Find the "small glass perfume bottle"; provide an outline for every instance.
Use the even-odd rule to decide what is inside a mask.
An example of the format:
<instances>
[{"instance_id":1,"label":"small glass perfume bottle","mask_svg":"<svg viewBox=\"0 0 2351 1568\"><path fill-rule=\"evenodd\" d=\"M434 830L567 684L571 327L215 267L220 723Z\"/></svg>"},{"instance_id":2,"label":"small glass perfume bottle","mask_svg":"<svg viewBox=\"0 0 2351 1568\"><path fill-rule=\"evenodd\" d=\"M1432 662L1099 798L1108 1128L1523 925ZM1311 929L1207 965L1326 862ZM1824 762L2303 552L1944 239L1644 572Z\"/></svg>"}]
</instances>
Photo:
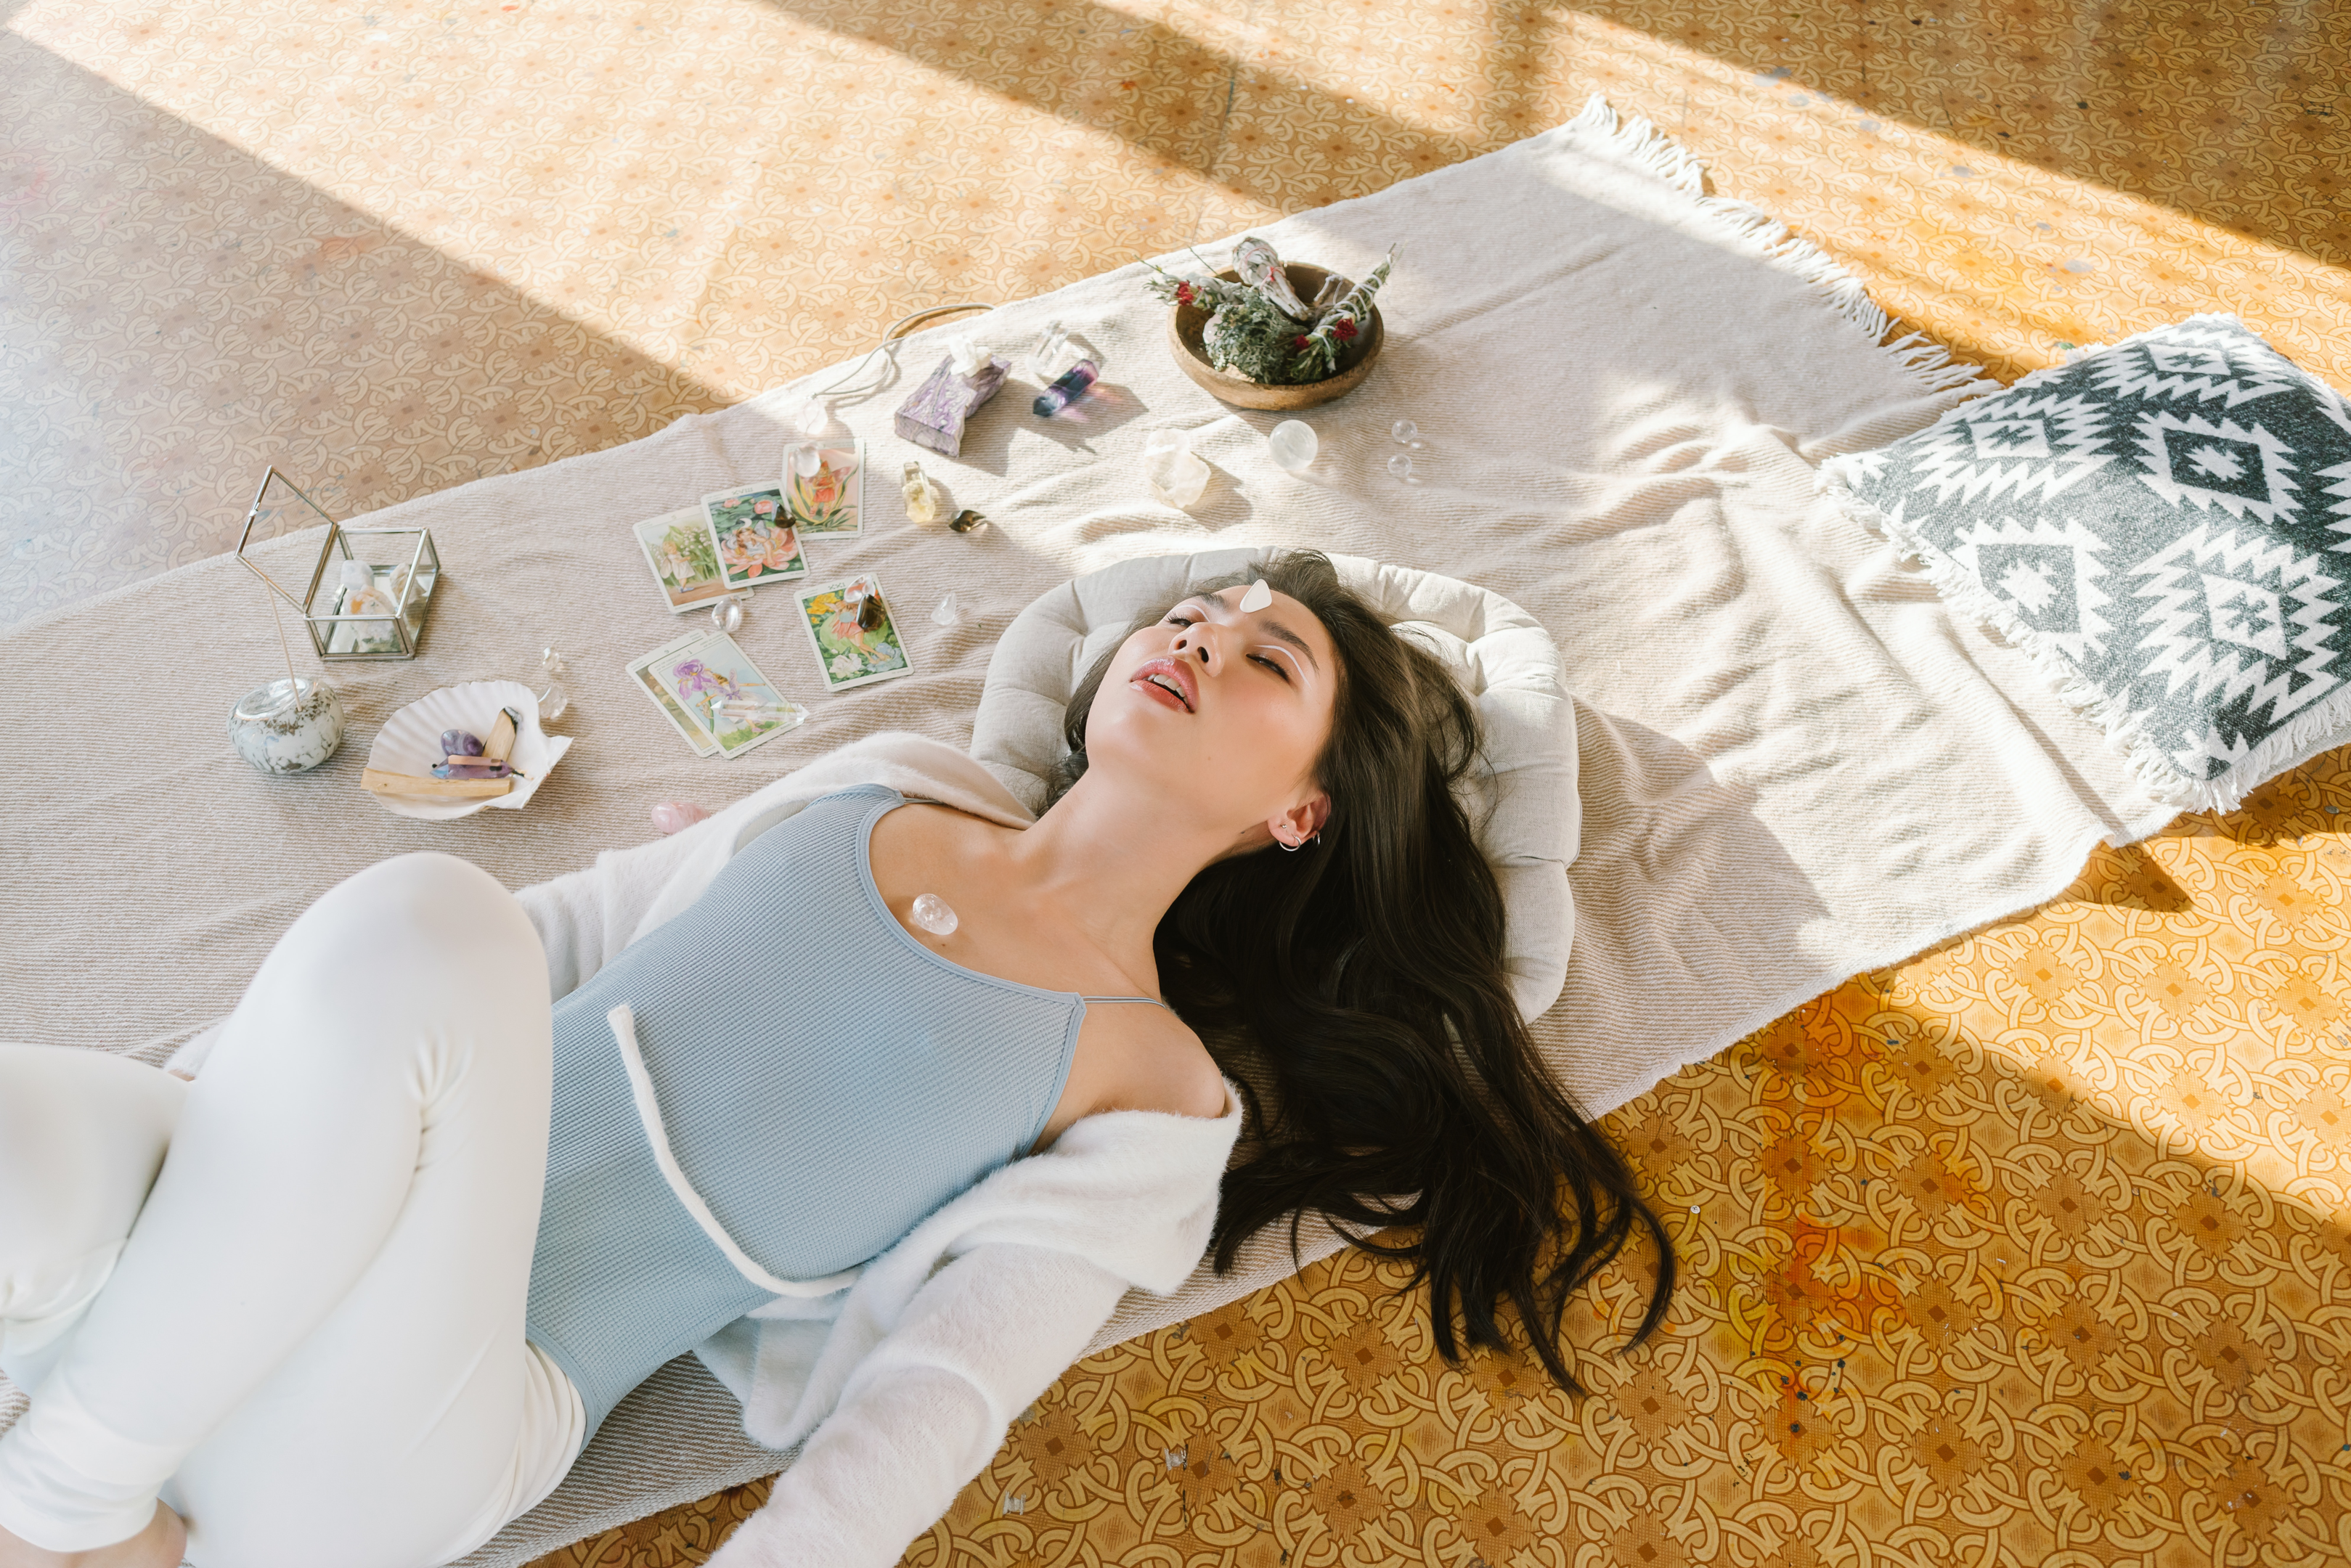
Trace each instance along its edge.
<instances>
[{"instance_id":1,"label":"small glass perfume bottle","mask_svg":"<svg viewBox=\"0 0 2351 1568\"><path fill-rule=\"evenodd\" d=\"M1081 360L1071 367L1040 393L1032 403L1032 412L1040 418L1052 417L1085 393L1098 377L1098 366L1092 359Z\"/></svg>"},{"instance_id":2,"label":"small glass perfume bottle","mask_svg":"<svg viewBox=\"0 0 2351 1568\"><path fill-rule=\"evenodd\" d=\"M940 507L937 492L917 462L910 460L904 464L902 488L908 519L919 525L931 525L939 519Z\"/></svg>"}]
</instances>

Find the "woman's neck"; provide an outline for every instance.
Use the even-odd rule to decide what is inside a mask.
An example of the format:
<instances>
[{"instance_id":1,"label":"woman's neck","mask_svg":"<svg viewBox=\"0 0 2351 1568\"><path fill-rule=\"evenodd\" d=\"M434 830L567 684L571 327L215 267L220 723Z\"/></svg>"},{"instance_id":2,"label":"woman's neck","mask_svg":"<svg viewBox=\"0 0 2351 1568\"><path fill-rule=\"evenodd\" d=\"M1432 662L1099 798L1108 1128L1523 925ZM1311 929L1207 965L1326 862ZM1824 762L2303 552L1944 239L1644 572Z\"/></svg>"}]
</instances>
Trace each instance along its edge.
<instances>
[{"instance_id":1,"label":"woman's neck","mask_svg":"<svg viewBox=\"0 0 2351 1568\"><path fill-rule=\"evenodd\" d=\"M1051 910L1112 956L1129 965L1149 962L1154 934L1165 912L1199 871L1233 847L1229 838L1191 824L1175 801L1159 802L1112 789L1098 775L1082 776L1036 823L1006 841L1006 872L1016 901Z\"/></svg>"}]
</instances>

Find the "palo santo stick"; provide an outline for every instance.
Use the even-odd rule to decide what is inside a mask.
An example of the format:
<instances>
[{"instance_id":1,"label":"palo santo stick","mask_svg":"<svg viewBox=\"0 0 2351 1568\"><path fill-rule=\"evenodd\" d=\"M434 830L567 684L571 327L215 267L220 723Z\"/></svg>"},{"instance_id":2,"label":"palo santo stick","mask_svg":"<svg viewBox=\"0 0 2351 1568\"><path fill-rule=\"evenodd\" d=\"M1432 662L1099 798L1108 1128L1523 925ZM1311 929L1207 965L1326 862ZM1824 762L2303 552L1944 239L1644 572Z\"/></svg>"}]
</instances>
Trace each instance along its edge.
<instances>
[{"instance_id":1,"label":"palo santo stick","mask_svg":"<svg viewBox=\"0 0 2351 1568\"><path fill-rule=\"evenodd\" d=\"M492 763L507 760L517 737L517 720L512 709L502 709L493 728L485 742L482 758Z\"/></svg>"},{"instance_id":2,"label":"palo santo stick","mask_svg":"<svg viewBox=\"0 0 2351 1568\"><path fill-rule=\"evenodd\" d=\"M438 779L428 777L407 775L369 768L362 771L361 781L363 789L374 793L452 798L476 798L496 796L511 792L513 779Z\"/></svg>"}]
</instances>

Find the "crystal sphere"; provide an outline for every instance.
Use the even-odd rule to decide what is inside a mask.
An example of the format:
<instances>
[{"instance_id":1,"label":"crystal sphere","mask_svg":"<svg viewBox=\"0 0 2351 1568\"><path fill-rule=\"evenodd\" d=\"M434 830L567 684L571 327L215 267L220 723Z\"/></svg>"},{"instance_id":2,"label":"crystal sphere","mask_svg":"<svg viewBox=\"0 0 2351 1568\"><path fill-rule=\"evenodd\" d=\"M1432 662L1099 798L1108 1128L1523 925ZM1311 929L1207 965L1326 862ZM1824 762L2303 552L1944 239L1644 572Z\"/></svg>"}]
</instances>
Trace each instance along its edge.
<instances>
[{"instance_id":1,"label":"crystal sphere","mask_svg":"<svg viewBox=\"0 0 2351 1568\"><path fill-rule=\"evenodd\" d=\"M910 910L910 915L915 925L936 936L945 936L954 934L959 924L958 917L947 904L935 894L926 893L915 896Z\"/></svg>"},{"instance_id":2,"label":"crystal sphere","mask_svg":"<svg viewBox=\"0 0 2351 1568\"><path fill-rule=\"evenodd\" d=\"M1301 420L1284 420L1274 427L1268 438L1270 455L1278 465L1293 472L1303 470L1313 462L1318 449L1318 439L1312 427Z\"/></svg>"},{"instance_id":3,"label":"crystal sphere","mask_svg":"<svg viewBox=\"0 0 2351 1568\"><path fill-rule=\"evenodd\" d=\"M1419 434L1416 423L1409 419L1397 419L1392 426L1391 433L1395 442L1407 445L1417 444Z\"/></svg>"}]
</instances>

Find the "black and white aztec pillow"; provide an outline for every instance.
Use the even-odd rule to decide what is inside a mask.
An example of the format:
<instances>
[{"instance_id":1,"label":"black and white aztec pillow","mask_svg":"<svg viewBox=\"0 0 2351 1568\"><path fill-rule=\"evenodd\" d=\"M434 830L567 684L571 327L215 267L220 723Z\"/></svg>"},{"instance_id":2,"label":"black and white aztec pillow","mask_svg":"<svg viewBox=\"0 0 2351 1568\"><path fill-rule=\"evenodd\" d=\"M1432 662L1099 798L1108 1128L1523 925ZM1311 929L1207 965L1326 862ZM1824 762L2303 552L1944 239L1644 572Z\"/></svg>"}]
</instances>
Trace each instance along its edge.
<instances>
[{"instance_id":1,"label":"black and white aztec pillow","mask_svg":"<svg viewBox=\"0 0 2351 1568\"><path fill-rule=\"evenodd\" d=\"M1830 459L1819 481L1921 561L1945 601L2016 642L2132 756L2143 780L2162 799L2189 809L2232 809L2252 787L2351 736L2351 405L2340 392L2300 369L2231 314L2203 314L2090 350L1946 413L1931 428L1876 451Z\"/></svg>"}]
</instances>

